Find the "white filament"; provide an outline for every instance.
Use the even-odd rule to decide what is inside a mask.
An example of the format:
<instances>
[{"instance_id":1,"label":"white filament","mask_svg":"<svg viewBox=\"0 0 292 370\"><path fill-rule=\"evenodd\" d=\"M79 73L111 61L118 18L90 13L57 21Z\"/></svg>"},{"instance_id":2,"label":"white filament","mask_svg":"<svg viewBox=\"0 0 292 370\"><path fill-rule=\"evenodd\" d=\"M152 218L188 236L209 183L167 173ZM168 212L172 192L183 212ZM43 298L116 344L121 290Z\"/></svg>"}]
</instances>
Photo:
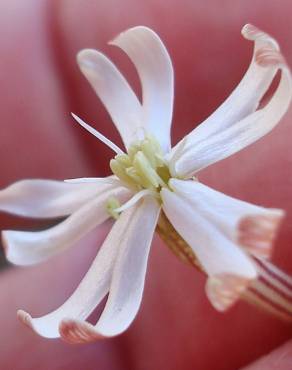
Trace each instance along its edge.
<instances>
[{"instance_id":1,"label":"white filament","mask_svg":"<svg viewBox=\"0 0 292 370\"><path fill-rule=\"evenodd\" d=\"M115 144L110 140L103 135L95 129L89 125L76 115L73 113L71 113L72 117L84 128L98 139L106 145L111 149L117 154L124 154L124 152Z\"/></svg>"}]
</instances>

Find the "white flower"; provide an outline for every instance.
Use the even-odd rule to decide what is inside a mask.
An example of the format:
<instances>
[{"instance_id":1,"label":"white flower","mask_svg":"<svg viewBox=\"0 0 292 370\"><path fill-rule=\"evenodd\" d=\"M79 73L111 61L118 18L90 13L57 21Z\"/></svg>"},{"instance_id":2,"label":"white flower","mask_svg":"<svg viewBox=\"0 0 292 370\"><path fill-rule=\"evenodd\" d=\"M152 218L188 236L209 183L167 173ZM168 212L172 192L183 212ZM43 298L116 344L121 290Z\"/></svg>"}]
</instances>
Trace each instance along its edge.
<instances>
[{"instance_id":1,"label":"white flower","mask_svg":"<svg viewBox=\"0 0 292 370\"><path fill-rule=\"evenodd\" d=\"M0 192L0 210L24 216L42 218L68 216L65 220L48 230L36 232L13 231L9 230L2 232L8 260L19 265L28 265L40 262L69 247L92 229L112 216L117 219L86 275L72 296L59 308L43 317L33 318L23 311L18 311L19 318L40 335L50 338L62 337L69 342L87 342L103 336L108 337L116 335L126 330L135 317L141 302L149 250L161 209L176 230L192 249L208 275L206 289L209 299L217 309L224 310L234 303L257 276L257 271L251 256L269 257L273 240L284 211L276 209L267 209L234 199L209 188L194 177L200 170L242 149L268 133L279 121L288 108L292 94L290 73L274 39L249 24L242 29L243 36L255 43L254 52L250 67L240 83L227 100L206 120L171 149L170 132L173 103L173 68L167 51L158 36L151 30L145 27L135 27L121 34L110 43L122 49L135 65L142 84L143 100L141 104L123 76L106 56L96 50L83 50L77 55L80 68L107 109L124 142L126 153L76 116L77 121L113 149L117 154L110 164L114 175L106 178L78 179L65 182L42 180L22 180ZM109 292L107 302L100 318L95 326L84 321ZM277 72L281 72L280 82L267 104L262 107L258 106Z\"/></svg>"}]
</instances>

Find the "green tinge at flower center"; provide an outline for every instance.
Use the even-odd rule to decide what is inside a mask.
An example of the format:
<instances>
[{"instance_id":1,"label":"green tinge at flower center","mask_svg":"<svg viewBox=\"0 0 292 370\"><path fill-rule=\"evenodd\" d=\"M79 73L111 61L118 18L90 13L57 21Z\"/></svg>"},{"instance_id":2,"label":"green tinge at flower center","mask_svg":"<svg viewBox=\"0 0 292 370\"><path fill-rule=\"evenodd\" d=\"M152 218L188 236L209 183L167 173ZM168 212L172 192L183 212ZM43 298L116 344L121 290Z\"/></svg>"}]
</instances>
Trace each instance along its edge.
<instances>
[{"instance_id":1,"label":"green tinge at flower center","mask_svg":"<svg viewBox=\"0 0 292 370\"><path fill-rule=\"evenodd\" d=\"M112 171L123 183L135 191L139 191L144 189L148 189L153 191L160 192L161 188L168 186L168 182L171 176L167 165L163 157L163 153L160 145L154 137L150 136L146 136L145 139L135 143L130 146L127 154L119 154L115 156L115 158L110 161L110 167Z\"/></svg>"}]
</instances>

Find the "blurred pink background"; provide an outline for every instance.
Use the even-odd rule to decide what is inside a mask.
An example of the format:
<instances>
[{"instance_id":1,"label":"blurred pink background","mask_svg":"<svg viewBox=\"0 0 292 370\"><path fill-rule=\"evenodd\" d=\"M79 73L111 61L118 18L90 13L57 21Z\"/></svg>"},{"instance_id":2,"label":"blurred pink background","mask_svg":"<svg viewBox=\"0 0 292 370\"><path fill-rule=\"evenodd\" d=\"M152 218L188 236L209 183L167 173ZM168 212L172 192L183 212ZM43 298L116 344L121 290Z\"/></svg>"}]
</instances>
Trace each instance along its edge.
<instances>
[{"instance_id":1,"label":"blurred pink background","mask_svg":"<svg viewBox=\"0 0 292 370\"><path fill-rule=\"evenodd\" d=\"M241 37L240 30L245 23L252 23L273 35L279 42L288 61L292 66L292 3L288 0L275 1L271 0L236 1L228 0L167 0L120 1L76 0L0 0L0 87L1 103L0 148L1 188L20 178L40 177L60 179L76 177L101 176L109 174L108 162L112 155L109 150L74 123L69 113L73 111L117 143L120 141L107 113L77 68L74 55L82 48L97 48L109 55L118 65L140 94L140 87L133 67L123 54L106 43L118 33L130 27L141 24L153 28L166 44L173 61L175 72L175 104L173 126L173 143L202 121L225 99L240 80L250 61L253 45ZM42 315L62 303L74 288L88 267L106 232L105 227L95 235L90 235L72 250L40 266L24 269L7 269L0 273L0 328L2 335L0 342L0 369L23 370L125 369L148 370L164 368L170 370L234 370L248 364L291 338L291 327L275 320L241 302L224 316L214 311L204 294L204 276L177 260L156 237L154 241L150 258L143 304L135 322L126 333L117 338L84 346L70 346L58 340L46 340L37 336L16 321L16 309L23 308L35 315ZM268 136L244 151L204 171L200 177L203 182L236 197L266 206L284 208L288 213L276 244L274 259L276 263L292 273L292 162L290 110L281 124ZM2 228L12 227L15 219L2 215ZM30 224L21 220L21 226Z\"/></svg>"}]
</instances>

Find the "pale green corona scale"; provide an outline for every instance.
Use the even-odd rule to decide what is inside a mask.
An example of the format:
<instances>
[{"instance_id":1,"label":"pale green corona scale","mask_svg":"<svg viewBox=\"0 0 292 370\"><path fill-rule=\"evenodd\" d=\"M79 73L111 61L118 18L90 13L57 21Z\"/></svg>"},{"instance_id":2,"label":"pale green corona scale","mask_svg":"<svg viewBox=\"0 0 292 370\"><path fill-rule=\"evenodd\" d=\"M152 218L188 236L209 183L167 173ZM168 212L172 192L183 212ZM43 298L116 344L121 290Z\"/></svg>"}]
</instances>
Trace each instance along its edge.
<instances>
[{"instance_id":1,"label":"pale green corona scale","mask_svg":"<svg viewBox=\"0 0 292 370\"><path fill-rule=\"evenodd\" d=\"M117 154L110 162L110 167L113 173L124 183L133 190L138 191L145 189L155 192L158 195L162 187L168 187L168 182L171 176L169 171L168 166L163 157L163 153L159 143L153 136L147 135L144 139L133 143L129 148L127 154Z\"/></svg>"}]
</instances>

